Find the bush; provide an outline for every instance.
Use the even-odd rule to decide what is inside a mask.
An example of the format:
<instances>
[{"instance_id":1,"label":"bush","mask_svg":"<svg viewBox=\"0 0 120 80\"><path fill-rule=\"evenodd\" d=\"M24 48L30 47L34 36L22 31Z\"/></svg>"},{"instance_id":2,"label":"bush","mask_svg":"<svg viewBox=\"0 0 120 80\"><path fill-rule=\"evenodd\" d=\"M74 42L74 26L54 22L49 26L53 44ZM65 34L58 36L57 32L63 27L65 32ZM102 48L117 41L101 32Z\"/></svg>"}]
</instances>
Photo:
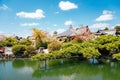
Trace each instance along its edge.
<instances>
[{"instance_id":1,"label":"bush","mask_svg":"<svg viewBox=\"0 0 120 80\"><path fill-rule=\"evenodd\" d=\"M104 58L112 58L111 52L113 54L118 53L119 52L116 52L120 50L119 47L120 49L120 37L119 36L107 35L103 35L99 37L98 37L94 40L96 47L99 51L101 53L101 57Z\"/></svg>"},{"instance_id":2,"label":"bush","mask_svg":"<svg viewBox=\"0 0 120 80\"><path fill-rule=\"evenodd\" d=\"M15 45L17 46L13 46L12 51L15 56L19 56L22 57L20 56L25 57L30 57L36 54L35 48L33 46L19 45Z\"/></svg>"},{"instance_id":3,"label":"bush","mask_svg":"<svg viewBox=\"0 0 120 80\"><path fill-rule=\"evenodd\" d=\"M61 49L61 43L56 41L53 42L48 45L48 48L50 52L55 51L57 51Z\"/></svg>"},{"instance_id":4,"label":"bush","mask_svg":"<svg viewBox=\"0 0 120 80\"><path fill-rule=\"evenodd\" d=\"M13 45L12 51L15 56L23 56L24 52L26 49L25 50L26 46L24 45L15 45L14 47Z\"/></svg>"},{"instance_id":5,"label":"bush","mask_svg":"<svg viewBox=\"0 0 120 80\"><path fill-rule=\"evenodd\" d=\"M40 46L40 47L44 47L46 50L48 48L48 44L50 44L50 42L43 42Z\"/></svg>"},{"instance_id":6,"label":"bush","mask_svg":"<svg viewBox=\"0 0 120 80\"><path fill-rule=\"evenodd\" d=\"M73 46L73 44L71 43L64 43L63 42L62 49L67 48L71 46Z\"/></svg>"},{"instance_id":7,"label":"bush","mask_svg":"<svg viewBox=\"0 0 120 80\"><path fill-rule=\"evenodd\" d=\"M30 56L28 57L35 55L36 53L35 48L32 46L26 46L24 53L24 56Z\"/></svg>"},{"instance_id":8,"label":"bush","mask_svg":"<svg viewBox=\"0 0 120 80\"><path fill-rule=\"evenodd\" d=\"M5 44L7 46L13 46L17 44L18 42L19 41L15 38L9 37L7 39L6 37Z\"/></svg>"},{"instance_id":9,"label":"bush","mask_svg":"<svg viewBox=\"0 0 120 80\"><path fill-rule=\"evenodd\" d=\"M77 37L76 38L71 41L71 42L76 44L77 43L81 43L85 40L81 39L83 38Z\"/></svg>"},{"instance_id":10,"label":"bush","mask_svg":"<svg viewBox=\"0 0 120 80\"><path fill-rule=\"evenodd\" d=\"M39 41L37 41L35 47L36 49L40 49L39 48L41 44Z\"/></svg>"},{"instance_id":11,"label":"bush","mask_svg":"<svg viewBox=\"0 0 120 80\"><path fill-rule=\"evenodd\" d=\"M32 59L37 60L45 60L46 56L45 58L45 54L37 54L34 56L32 56Z\"/></svg>"},{"instance_id":12,"label":"bush","mask_svg":"<svg viewBox=\"0 0 120 80\"><path fill-rule=\"evenodd\" d=\"M51 42L45 42L41 43L37 41L36 44L36 49L39 49L39 47L44 47L46 50L48 48L48 44Z\"/></svg>"},{"instance_id":13,"label":"bush","mask_svg":"<svg viewBox=\"0 0 120 80\"><path fill-rule=\"evenodd\" d=\"M0 41L0 48L5 46L5 42L4 41Z\"/></svg>"},{"instance_id":14,"label":"bush","mask_svg":"<svg viewBox=\"0 0 120 80\"><path fill-rule=\"evenodd\" d=\"M87 47L82 49L81 48L82 55L83 53L84 58L90 59L91 58L97 58L101 55L98 50L98 49L93 48L95 47Z\"/></svg>"},{"instance_id":15,"label":"bush","mask_svg":"<svg viewBox=\"0 0 120 80\"><path fill-rule=\"evenodd\" d=\"M116 53L118 54L113 54L113 59L119 60L120 62L120 53Z\"/></svg>"},{"instance_id":16,"label":"bush","mask_svg":"<svg viewBox=\"0 0 120 80\"><path fill-rule=\"evenodd\" d=\"M27 45L28 46L32 44L32 42L30 40L26 39L22 39L19 44L22 45Z\"/></svg>"}]
</instances>

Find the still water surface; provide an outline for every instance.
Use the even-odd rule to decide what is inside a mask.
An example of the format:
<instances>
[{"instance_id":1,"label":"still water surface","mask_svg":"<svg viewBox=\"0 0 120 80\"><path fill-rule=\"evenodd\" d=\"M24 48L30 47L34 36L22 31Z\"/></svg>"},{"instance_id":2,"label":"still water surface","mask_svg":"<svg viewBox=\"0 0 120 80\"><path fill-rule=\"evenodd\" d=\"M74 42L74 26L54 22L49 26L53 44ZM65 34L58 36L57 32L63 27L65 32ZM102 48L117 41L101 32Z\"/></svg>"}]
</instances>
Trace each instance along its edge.
<instances>
[{"instance_id":1,"label":"still water surface","mask_svg":"<svg viewBox=\"0 0 120 80\"><path fill-rule=\"evenodd\" d=\"M45 65L45 61L40 61L22 60L10 60L8 61L0 61L0 80L120 80L120 63L119 63L112 62L107 64L90 64L86 62L79 62L75 60L51 60L46 62L46 64Z\"/></svg>"}]
</instances>

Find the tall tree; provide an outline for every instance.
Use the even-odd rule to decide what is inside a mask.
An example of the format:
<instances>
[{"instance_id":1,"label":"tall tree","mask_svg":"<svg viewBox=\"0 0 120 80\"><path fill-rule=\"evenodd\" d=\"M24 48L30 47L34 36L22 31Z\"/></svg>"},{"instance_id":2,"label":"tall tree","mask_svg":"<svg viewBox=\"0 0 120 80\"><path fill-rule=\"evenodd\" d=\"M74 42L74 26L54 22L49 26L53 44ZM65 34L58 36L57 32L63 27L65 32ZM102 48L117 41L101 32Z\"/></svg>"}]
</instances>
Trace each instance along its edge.
<instances>
[{"instance_id":1,"label":"tall tree","mask_svg":"<svg viewBox=\"0 0 120 80\"><path fill-rule=\"evenodd\" d=\"M120 31L120 26L115 26L116 31Z\"/></svg>"},{"instance_id":2,"label":"tall tree","mask_svg":"<svg viewBox=\"0 0 120 80\"><path fill-rule=\"evenodd\" d=\"M23 39L18 43L22 45L27 45L28 46L32 44L33 43L29 40L27 39Z\"/></svg>"},{"instance_id":3,"label":"tall tree","mask_svg":"<svg viewBox=\"0 0 120 80\"><path fill-rule=\"evenodd\" d=\"M17 44L18 44L18 40L16 38L8 37L7 37L5 41L5 45L8 46L13 46Z\"/></svg>"},{"instance_id":4,"label":"tall tree","mask_svg":"<svg viewBox=\"0 0 120 80\"><path fill-rule=\"evenodd\" d=\"M37 28L32 28L33 34L32 36L35 38L35 45L36 47L36 43L39 42L41 43L39 44L42 44L44 39L45 39L46 35L44 31L36 29Z\"/></svg>"},{"instance_id":5,"label":"tall tree","mask_svg":"<svg viewBox=\"0 0 120 80\"><path fill-rule=\"evenodd\" d=\"M116 35L120 35L120 26L115 26L116 31Z\"/></svg>"},{"instance_id":6,"label":"tall tree","mask_svg":"<svg viewBox=\"0 0 120 80\"><path fill-rule=\"evenodd\" d=\"M108 58L113 56L111 55L119 51L120 49L120 37L119 36L107 35L103 35L105 36L101 36L95 39L94 43L96 44L96 48L98 49L101 54L101 56L104 58Z\"/></svg>"},{"instance_id":7,"label":"tall tree","mask_svg":"<svg viewBox=\"0 0 120 80\"><path fill-rule=\"evenodd\" d=\"M57 36L58 32L56 31L54 31L53 34L53 36Z\"/></svg>"},{"instance_id":8,"label":"tall tree","mask_svg":"<svg viewBox=\"0 0 120 80\"><path fill-rule=\"evenodd\" d=\"M107 28L106 26L104 30L109 30L108 26Z\"/></svg>"}]
</instances>

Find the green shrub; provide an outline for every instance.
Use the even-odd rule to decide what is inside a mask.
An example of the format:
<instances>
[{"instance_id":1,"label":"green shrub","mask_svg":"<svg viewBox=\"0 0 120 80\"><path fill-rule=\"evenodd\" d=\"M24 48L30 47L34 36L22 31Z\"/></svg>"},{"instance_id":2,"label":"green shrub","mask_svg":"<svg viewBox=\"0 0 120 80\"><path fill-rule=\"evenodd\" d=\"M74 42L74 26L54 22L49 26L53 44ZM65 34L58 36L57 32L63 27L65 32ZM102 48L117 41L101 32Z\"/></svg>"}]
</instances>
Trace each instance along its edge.
<instances>
[{"instance_id":1,"label":"green shrub","mask_svg":"<svg viewBox=\"0 0 120 80\"><path fill-rule=\"evenodd\" d=\"M25 47L24 56L29 56L29 57L36 54L35 48L32 46L27 46Z\"/></svg>"},{"instance_id":2,"label":"green shrub","mask_svg":"<svg viewBox=\"0 0 120 80\"><path fill-rule=\"evenodd\" d=\"M13 45L12 51L15 56L19 56L30 57L36 54L35 48L33 46L19 45L15 45L14 47Z\"/></svg>"},{"instance_id":3,"label":"green shrub","mask_svg":"<svg viewBox=\"0 0 120 80\"><path fill-rule=\"evenodd\" d=\"M39 41L37 41L35 47L36 49L40 49L39 48L41 44Z\"/></svg>"},{"instance_id":4,"label":"green shrub","mask_svg":"<svg viewBox=\"0 0 120 80\"><path fill-rule=\"evenodd\" d=\"M44 56L47 54L37 54L34 56L32 56L32 59L37 60L45 60L46 57Z\"/></svg>"},{"instance_id":5,"label":"green shrub","mask_svg":"<svg viewBox=\"0 0 120 80\"><path fill-rule=\"evenodd\" d=\"M71 42L75 44L78 43L82 43L83 41L83 39L79 37L76 37L76 38L71 41Z\"/></svg>"},{"instance_id":6,"label":"green shrub","mask_svg":"<svg viewBox=\"0 0 120 80\"><path fill-rule=\"evenodd\" d=\"M82 55L83 53L84 58L90 59L91 58L97 58L101 55L98 50L98 49L93 48L95 47L87 47L82 49L81 48Z\"/></svg>"},{"instance_id":7,"label":"green shrub","mask_svg":"<svg viewBox=\"0 0 120 80\"><path fill-rule=\"evenodd\" d=\"M43 48L47 49L49 44L51 43L49 42L44 42L39 46L41 47L45 47Z\"/></svg>"},{"instance_id":8,"label":"green shrub","mask_svg":"<svg viewBox=\"0 0 120 80\"><path fill-rule=\"evenodd\" d=\"M23 39L18 43L21 45L27 45L28 46L32 44L33 43L29 40L27 39Z\"/></svg>"},{"instance_id":9,"label":"green shrub","mask_svg":"<svg viewBox=\"0 0 120 80\"><path fill-rule=\"evenodd\" d=\"M71 43L64 43L63 42L62 49L67 48L71 46L73 46L73 44Z\"/></svg>"},{"instance_id":10,"label":"green shrub","mask_svg":"<svg viewBox=\"0 0 120 80\"><path fill-rule=\"evenodd\" d=\"M0 41L0 48L5 46L5 42L4 41Z\"/></svg>"},{"instance_id":11,"label":"green shrub","mask_svg":"<svg viewBox=\"0 0 120 80\"><path fill-rule=\"evenodd\" d=\"M116 53L118 54L113 54L113 59L119 60L120 62L120 53Z\"/></svg>"},{"instance_id":12,"label":"green shrub","mask_svg":"<svg viewBox=\"0 0 120 80\"><path fill-rule=\"evenodd\" d=\"M18 44L18 40L16 38L8 37L7 39L6 37L5 44L7 46L13 46L17 44Z\"/></svg>"},{"instance_id":13,"label":"green shrub","mask_svg":"<svg viewBox=\"0 0 120 80\"><path fill-rule=\"evenodd\" d=\"M45 42L41 43L37 41L36 44L36 49L39 49L39 47L44 47L46 50L48 48L48 44L51 42Z\"/></svg>"},{"instance_id":14,"label":"green shrub","mask_svg":"<svg viewBox=\"0 0 120 80\"><path fill-rule=\"evenodd\" d=\"M56 41L53 42L48 45L48 48L50 52L55 51L57 51L61 49L61 43Z\"/></svg>"},{"instance_id":15,"label":"green shrub","mask_svg":"<svg viewBox=\"0 0 120 80\"><path fill-rule=\"evenodd\" d=\"M25 50L26 46L24 45L15 45L14 47L13 45L12 51L15 56L23 56L24 52L26 49Z\"/></svg>"},{"instance_id":16,"label":"green shrub","mask_svg":"<svg viewBox=\"0 0 120 80\"><path fill-rule=\"evenodd\" d=\"M81 54L81 46L80 48L79 44L74 44L74 45L67 48L62 51L64 51L68 53L75 54Z\"/></svg>"}]
</instances>

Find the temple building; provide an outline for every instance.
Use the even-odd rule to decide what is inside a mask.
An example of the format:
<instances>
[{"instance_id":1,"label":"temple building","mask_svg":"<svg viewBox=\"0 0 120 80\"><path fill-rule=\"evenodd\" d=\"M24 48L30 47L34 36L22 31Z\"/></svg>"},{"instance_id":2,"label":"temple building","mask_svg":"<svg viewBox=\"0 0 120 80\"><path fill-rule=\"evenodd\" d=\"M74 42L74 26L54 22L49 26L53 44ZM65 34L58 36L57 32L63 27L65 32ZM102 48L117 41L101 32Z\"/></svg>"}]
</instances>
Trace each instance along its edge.
<instances>
[{"instance_id":1,"label":"temple building","mask_svg":"<svg viewBox=\"0 0 120 80\"><path fill-rule=\"evenodd\" d=\"M88 27L89 26L82 26L77 28L73 28L71 25L70 28L62 33L58 34L57 37L59 40L63 39L67 37L71 38L72 39L76 38L78 36L85 40L87 40L91 39L92 35L92 33Z\"/></svg>"}]
</instances>

